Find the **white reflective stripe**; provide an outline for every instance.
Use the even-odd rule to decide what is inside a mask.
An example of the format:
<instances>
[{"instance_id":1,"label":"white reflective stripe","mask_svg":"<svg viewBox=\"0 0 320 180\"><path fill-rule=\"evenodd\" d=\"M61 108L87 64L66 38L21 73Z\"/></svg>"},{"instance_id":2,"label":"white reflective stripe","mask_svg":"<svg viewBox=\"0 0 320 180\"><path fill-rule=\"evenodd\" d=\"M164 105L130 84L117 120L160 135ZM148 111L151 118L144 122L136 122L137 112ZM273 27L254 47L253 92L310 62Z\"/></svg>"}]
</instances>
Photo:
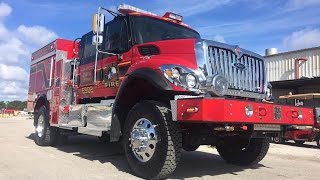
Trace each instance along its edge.
<instances>
[{"instance_id":1,"label":"white reflective stripe","mask_svg":"<svg viewBox=\"0 0 320 180\"><path fill-rule=\"evenodd\" d=\"M53 51L49 53L31 62L31 65L38 63L56 54L56 51Z\"/></svg>"}]
</instances>

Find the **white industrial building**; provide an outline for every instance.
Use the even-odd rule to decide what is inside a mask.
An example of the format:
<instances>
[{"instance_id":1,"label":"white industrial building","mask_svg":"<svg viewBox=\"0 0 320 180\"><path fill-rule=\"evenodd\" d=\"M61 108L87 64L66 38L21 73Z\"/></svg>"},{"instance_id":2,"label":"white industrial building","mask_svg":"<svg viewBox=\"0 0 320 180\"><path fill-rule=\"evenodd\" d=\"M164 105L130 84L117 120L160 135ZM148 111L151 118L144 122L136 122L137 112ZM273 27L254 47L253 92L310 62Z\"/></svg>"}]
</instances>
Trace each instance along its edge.
<instances>
[{"instance_id":1,"label":"white industrial building","mask_svg":"<svg viewBox=\"0 0 320 180\"><path fill-rule=\"evenodd\" d=\"M320 47L315 47L313 48L303 49L299 50L281 53L277 53L274 48L266 50L266 54L265 58L268 71L268 77L269 81L278 81L298 79L302 78L306 78L319 77L320 75Z\"/></svg>"},{"instance_id":2,"label":"white industrial building","mask_svg":"<svg viewBox=\"0 0 320 180\"><path fill-rule=\"evenodd\" d=\"M277 50L274 48L267 49L265 58L266 62L268 80L270 81L273 87L273 94L276 102L294 105L315 106L319 106L320 104L320 47L314 47L310 48L304 49L281 53L277 53ZM293 94L289 96L289 94Z\"/></svg>"}]
</instances>

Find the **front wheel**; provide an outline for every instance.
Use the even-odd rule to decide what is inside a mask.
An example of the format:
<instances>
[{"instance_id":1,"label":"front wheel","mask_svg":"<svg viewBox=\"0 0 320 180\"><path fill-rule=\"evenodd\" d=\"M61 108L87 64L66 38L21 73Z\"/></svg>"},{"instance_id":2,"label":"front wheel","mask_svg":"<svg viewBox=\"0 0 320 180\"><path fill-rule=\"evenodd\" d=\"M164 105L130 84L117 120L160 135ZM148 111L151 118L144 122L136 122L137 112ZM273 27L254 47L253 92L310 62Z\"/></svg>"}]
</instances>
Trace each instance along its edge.
<instances>
[{"instance_id":1,"label":"front wheel","mask_svg":"<svg viewBox=\"0 0 320 180\"><path fill-rule=\"evenodd\" d=\"M236 137L230 137L224 139L217 144L216 148L222 158L227 162L232 164L241 165L247 165L256 164L262 160L268 152L270 141L268 138L244 138L244 139Z\"/></svg>"},{"instance_id":2,"label":"front wheel","mask_svg":"<svg viewBox=\"0 0 320 180\"><path fill-rule=\"evenodd\" d=\"M163 103L152 101L146 101L141 103L136 104L129 113L129 114L125 123L124 132L124 148L126 157L131 168L137 175L145 179L163 179L170 175L176 168L180 160L182 144L182 137L179 125L178 123L172 121L170 111Z\"/></svg>"}]
</instances>

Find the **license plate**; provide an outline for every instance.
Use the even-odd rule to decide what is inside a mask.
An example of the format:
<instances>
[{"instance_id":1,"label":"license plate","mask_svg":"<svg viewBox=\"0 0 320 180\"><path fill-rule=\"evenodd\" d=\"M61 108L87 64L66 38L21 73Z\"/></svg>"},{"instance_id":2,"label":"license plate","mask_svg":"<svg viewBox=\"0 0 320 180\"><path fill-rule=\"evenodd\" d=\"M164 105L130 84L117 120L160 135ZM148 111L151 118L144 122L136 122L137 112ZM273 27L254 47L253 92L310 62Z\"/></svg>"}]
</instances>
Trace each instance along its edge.
<instances>
[{"instance_id":1,"label":"license plate","mask_svg":"<svg viewBox=\"0 0 320 180\"><path fill-rule=\"evenodd\" d=\"M257 131L281 131L281 127L280 125L276 125L262 124L254 124L254 130Z\"/></svg>"}]
</instances>

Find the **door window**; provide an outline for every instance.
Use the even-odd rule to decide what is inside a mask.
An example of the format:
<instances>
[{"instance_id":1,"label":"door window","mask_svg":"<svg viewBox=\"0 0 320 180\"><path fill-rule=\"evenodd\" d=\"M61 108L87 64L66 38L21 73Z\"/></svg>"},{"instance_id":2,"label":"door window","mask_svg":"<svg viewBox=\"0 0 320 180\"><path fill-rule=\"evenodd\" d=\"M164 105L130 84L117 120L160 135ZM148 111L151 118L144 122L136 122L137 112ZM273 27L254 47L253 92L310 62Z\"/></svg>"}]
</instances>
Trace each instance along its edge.
<instances>
[{"instance_id":1,"label":"door window","mask_svg":"<svg viewBox=\"0 0 320 180\"><path fill-rule=\"evenodd\" d=\"M105 51L115 53L122 53L127 51L128 49L128 31L126 23L123 17L116 17L113 21L109 22L106 26L106 30L105 39L106 37L105 46Z\"/></svg>"}]
</instances>

